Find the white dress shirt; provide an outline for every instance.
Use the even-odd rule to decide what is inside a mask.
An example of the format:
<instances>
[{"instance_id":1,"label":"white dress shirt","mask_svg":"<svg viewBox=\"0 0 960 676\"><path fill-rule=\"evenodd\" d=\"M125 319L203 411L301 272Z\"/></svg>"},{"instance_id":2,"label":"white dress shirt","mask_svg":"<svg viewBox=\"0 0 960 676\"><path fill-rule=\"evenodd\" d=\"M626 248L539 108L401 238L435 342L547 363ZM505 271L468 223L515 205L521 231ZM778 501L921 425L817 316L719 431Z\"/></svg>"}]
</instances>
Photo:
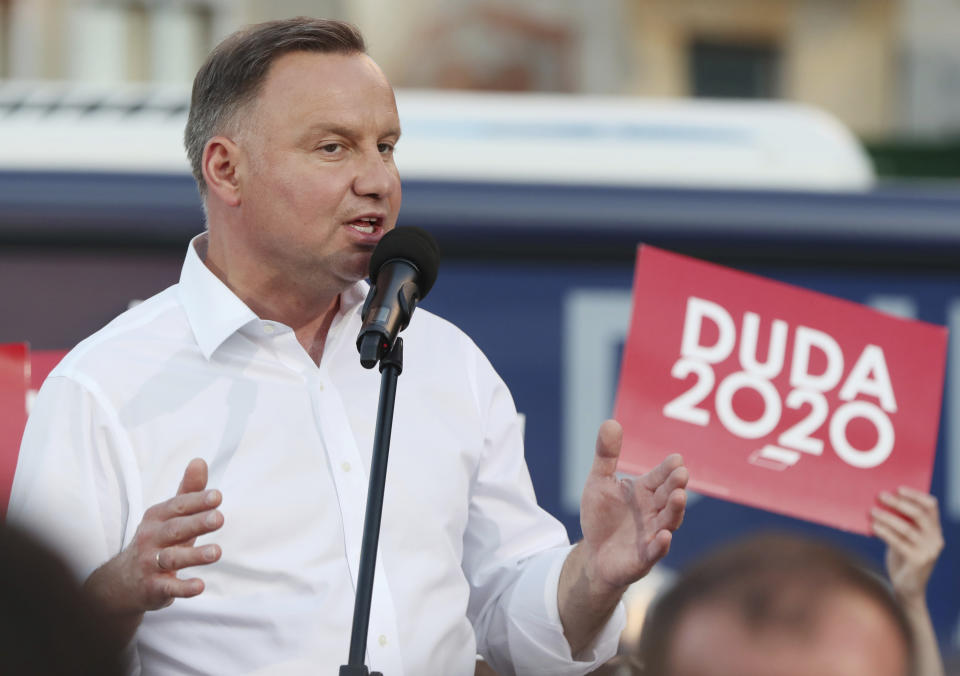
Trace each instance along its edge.
<instances>
[{"instance_id":1,"label":"white dress shirt","mask_svg":"<svg viewBox=\"0 0 960 676\"><path fill-rule=\"evenodd\" d=\"M146 509L173 496L190 459L202 456L209 465L209 486L222 490L224 527L198 541L219 543L223 552L220 562L183 571L179 577L201 577L207 586L201 595L146 614L133 644L134 672L145 674L334 674L347 658L380 381L379 371L361 368L355 344L367 284L360 282L343 294L319 367L312 361L289 326L260 319L206 268L194 245L205 246L202 234L189 247L179 283L128 311L73 349L43 384L24 434L8 516L41 534L69 558L82 579L129 544ZM556 584L569 546L563 526L537 506L523 455L520 423L508 389L473 342L451 324L420 308L405 333L404 371L399 379L367 649L367 665L387 676L472 675L478 651L502 674L584 674L612 655L625 617L621 606L581 661L573 661L559 621Z\"/></svg>"}]
</instances>

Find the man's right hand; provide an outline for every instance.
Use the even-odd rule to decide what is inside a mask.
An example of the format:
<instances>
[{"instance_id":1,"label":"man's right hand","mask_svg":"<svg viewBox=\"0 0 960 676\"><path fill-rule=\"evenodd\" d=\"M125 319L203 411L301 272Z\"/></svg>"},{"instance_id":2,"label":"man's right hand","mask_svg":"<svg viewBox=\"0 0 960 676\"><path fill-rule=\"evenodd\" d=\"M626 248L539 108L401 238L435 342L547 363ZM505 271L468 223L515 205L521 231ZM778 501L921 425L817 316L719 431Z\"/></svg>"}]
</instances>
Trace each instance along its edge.
<instances>
[{"instance_id":1,"label":"man's right hand","mask_svg":"<svg viewBox=\"0 0 960 676\"><path fill-rule=\"evenodd\" d=\"M223 514L216 509L223 499L219 490L206 490L208 470L205 460L197 458L188 464L176 495L147 509L130 544L116 556L94 571L84 584L84 588L105 613L116 618L120 625L116 627L126 641L131 639L145 612L169 606L176 599L196 596L204 590L204 583L200 578L178 579L177 572L182 568L213 563L221 557L221 549L216 543L195 547L195 538L219 529L223 523Z\"/></svg>"}]
</instances>

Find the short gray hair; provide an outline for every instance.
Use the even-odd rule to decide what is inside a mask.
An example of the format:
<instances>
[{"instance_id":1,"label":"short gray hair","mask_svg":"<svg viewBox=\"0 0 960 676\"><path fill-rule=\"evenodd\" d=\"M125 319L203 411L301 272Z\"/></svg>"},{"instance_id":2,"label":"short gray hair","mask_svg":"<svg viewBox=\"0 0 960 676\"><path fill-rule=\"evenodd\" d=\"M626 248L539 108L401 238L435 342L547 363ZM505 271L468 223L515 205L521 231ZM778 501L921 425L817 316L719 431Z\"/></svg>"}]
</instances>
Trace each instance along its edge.
<instances>
[{"instance_id":1,"label":"short gray hair","mask_svg":"<svg viewBox=\"0 0 960 676\"><path fill-rule=\"evenodd\" d=\"M207 189L201 166L204 148L209 139L222 132L239 110L257 96L274 60L286 53L299 51L347 54L366 53L364 38L354 25L342 21L297 17L297 18L260 23L230 35L213 50L199 70L194 81L189 113L184 135L184 144L201 196L206 196Z\"/></svg>"}]
</instances>

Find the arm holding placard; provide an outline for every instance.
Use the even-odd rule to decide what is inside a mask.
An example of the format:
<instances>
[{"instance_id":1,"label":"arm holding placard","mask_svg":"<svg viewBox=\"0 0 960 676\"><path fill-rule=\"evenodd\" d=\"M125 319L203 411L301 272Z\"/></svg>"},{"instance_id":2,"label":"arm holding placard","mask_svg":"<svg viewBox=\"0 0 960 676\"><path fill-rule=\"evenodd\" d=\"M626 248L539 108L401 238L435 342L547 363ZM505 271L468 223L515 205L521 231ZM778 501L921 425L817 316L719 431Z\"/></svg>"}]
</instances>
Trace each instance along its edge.
<instances>
[{"instance_id":1,"label":"arm holding placard","mask_svg":"<svg viewBox=\"0 0 960 676\"><path fill-rule=\"evenodd\" d=\"M938 557L944 546L936 497L908 487L901 487L896 494L880 493L880 502L890 510L875 508L871 511L874 533L887 544L886 565L895 595L907 614L915 640L914 673L918 676L944 676L944 667L926 601L927 584Z\"/></svg>"}]
</instances>

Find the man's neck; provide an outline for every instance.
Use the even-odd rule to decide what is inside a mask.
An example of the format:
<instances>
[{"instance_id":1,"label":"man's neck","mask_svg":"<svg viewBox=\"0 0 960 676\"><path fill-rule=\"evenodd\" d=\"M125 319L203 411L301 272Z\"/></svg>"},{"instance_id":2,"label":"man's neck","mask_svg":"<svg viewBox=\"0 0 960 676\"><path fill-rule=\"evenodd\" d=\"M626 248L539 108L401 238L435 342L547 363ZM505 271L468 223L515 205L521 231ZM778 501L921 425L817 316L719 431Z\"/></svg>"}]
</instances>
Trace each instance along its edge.
<instances>
[{"instance_id":1,"label":"man's neck","mask_svg":"<svg viewBox=\"0 0 960 676\"><path fill-rule=\"evenodd\" d=\"M248 296L235 292L261 319L280 322L292 328L298 340L315 364L319 365L322 357L327 336L340 307L340 293L328 299L315 298L306 299L292 295L278 295L275 291L264 295L254 294Z\"/></svg>"},{"instance_id":2,"label":"man's neck","mask_svg":"<svg viewBox=\"0 0 960 676\"><path fill-rule=\"evenodd\" d=\"M340 308L341 293L346 289L337 287L307 289L290 282L287 276L272 274L261 266L234 266L229 268L221 262L221 256L211 255L206 246L201 245L198 250L201 259L210 271L215 275L261 319L276 321L292 328L298 340L314 362L319 365L329 330Z\"/></svg>"}]
</instances>

